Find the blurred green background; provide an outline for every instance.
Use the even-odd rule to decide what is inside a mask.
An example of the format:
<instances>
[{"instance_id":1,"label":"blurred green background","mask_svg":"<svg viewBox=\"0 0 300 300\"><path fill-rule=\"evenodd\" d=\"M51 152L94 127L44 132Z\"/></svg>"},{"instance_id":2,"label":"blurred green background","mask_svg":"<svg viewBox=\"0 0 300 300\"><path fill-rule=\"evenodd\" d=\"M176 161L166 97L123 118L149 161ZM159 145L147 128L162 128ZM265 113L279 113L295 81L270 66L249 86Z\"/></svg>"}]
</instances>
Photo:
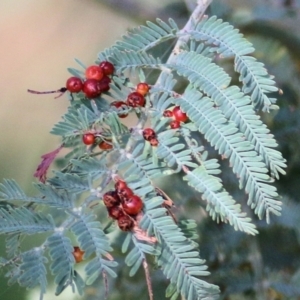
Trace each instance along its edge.
<instances>
[{"instance_id":1,"label":"blurred green background","mask_svg":"<svg viewBox=\"0 0 300 300\"><path fill-rule=\"evenodd\" d=\"M43 91L57 89L63 86L68 76L67 67L77 67L74 58L78 58L86 64L92 64L98 52L109 46L130 28L140 23L160 17L165 20L169 17L174 18L180 26L186 21L194 2L190 0L141 1L137 0L67 0L61 1L39 0L1 0L0 5L0 77L1 121L0 172L1 178L14 178L28 193L32 192L31 185L32 177L41 155L54 149L59 145L59 139L49 134L53 124L59 121L68 104L65 96L55 100L53 95L35 95L27 93L28 88ZM278 113L267 116L265 120L275 135L288 162L288 174L278 182L278 188L283 196L284 208L283 217L275 220L275 225L268 227L262 222L257 221L261 234L256 238L250 238L235 232L226 226L218 225L208 220L199 227L202 233L200 242L201 256L207 260L211 270L214 275L211 280L221 285L224 299L289 299L293 300L300 299L300 265L300 212L299 208L300 168L300 115L299 108L300 100L299 61L300 41L300 1L292 0L214 0L209 12L229 21L241 29L254 44L257 49L256 56L265 63L285 94L279 97L279 104L282 108ZM26 299L24 289L17 286L7 287L7 280L0 277L0 299ZM136 287L136 278L117 283L121 291L127 288L129 292L124 294L115 292L113 299L134 299L128 296ZM232 184L232 178L225 173L223 180L236 198L241 196ZM55 299L83 299L65 292ZM38 294L29 294L28 299L33 300L38 299ZM0 239L0 254L4 251L3 239ZM161 280L161 276L154 271L156 283ZM54 299L53 294L50 290L45 299ZM88 299L92 299L95 292L91 287ZM144 291L139 291L138 295L146 294L145 287L141 286Z\"/></svg>"}]
</instances>

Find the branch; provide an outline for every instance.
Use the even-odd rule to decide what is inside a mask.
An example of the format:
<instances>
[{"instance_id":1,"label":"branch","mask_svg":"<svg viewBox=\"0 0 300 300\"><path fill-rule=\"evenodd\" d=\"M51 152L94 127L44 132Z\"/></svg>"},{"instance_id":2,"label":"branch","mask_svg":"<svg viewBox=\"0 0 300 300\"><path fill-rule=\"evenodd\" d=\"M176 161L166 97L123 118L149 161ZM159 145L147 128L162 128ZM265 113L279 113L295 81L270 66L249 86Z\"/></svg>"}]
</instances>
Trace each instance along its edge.
<instances>
[{"instance_id":1,"label":"branch","mask_svg":"<svg viewBox=\"0 0 300 300\"><path fill-rule=\"evenodd\" d=\"M183 29L179 32L185 34L183 33L189 32L189 31L194 29L199 21L200 21L209 5L211 4L212 0L197 0L197 5L185 26L184 25ZM181 47L188 42L189 38L189 34L180 36L172 52L167 61L167 64L172 63L175 59L177 54L181 52ZM157 81L159 81L162 74L161 74Z\"/></svg>"}]
</instances>

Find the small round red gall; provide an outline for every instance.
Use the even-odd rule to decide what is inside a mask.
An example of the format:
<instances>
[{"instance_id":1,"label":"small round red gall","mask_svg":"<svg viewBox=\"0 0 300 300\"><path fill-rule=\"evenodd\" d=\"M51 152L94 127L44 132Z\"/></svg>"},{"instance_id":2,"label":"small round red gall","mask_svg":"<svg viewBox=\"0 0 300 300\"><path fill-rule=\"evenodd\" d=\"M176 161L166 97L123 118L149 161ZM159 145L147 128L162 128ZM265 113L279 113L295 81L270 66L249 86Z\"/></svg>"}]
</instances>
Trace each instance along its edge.
<instances>
[{"instance_id":1,"label":"small round red gall","mask_svg":"<svg viewBox=\"0 0 300 300\"><path fill-rule=\"evenodd\" d=\"M95 79L87 79L84 83L83 87L83 91L86 97L90 99L92 99L98 97L101 93L99 89L99 81L98 81Z\"/></svg>"},{"instance_id":2,"label":"small round red gall","mask_svg":"<svg viewBox=\"0 0 300 300\"><path fill-rule=\"evenodd\" d=\"M99 66L103 71L104 75L112 75L114 71L114 69L115 69L113 64L107 61L102 61L99 65Z\"/></svg>"},{"instance_id":3,"label":"small round red gall","mask_svg":"<svg viewBox=\"0 0 300 300\"><path fill-rule=\"evenodd\" d=\"M95 80L99 81L103 78L104 74L103 70L99 66L93 65L87 68L85 72L85 77L88 79L95 79Z\"/></svg>"},{"instance_id":4,"label":"small round red gall","mask_svg":"<svg viewBox=\"0 0 300 300\"><path fill-rule=\"evenodd\" d=\"M173 115L176 121L182 122L186 122L188 120L188 116L183 112L179 106L175 106L173 110Z\"/></svg>"},{"instance_id":5,"label":"small round red gall","mask_svg":"<svg viewBox=\"0 0 300 300\"><path fill-rule=\"evenodd\" d=\"M180 126L180 122L176 120L174 120L170 122L170 127L173 129L178 129Z\"/></svg>"},{"instance_id":6,"label":"small round red gall","mask_svg":"<svg viewBox=\"0 0 300 300\"><path fill-rule=\"evenodd\" d=\"M85 252L86 251L81 250L80 247L76 246L73 247L73 251L72 253L76 263L81 263L79 262L83 261L83 256Z\"/></svg>"},{"instance_id":7,"label":"small round red gall","mask_svg":"<svg viewBox=\"0 0 300 300\"><path fill-rule=\"evenodd\" d=\"M155 147L158 146L158 142L159 143L157 139L158 138L154 138L150 140L150 142L151 146Z\"/></svg>"},{"instance_id":8,"label":"small round red gall","mask_svg":"<svg viewBox=\"0 0 300 300\"><path fill-rule=\"evenodd\" d=\"M133 216L138 214L142 209L143 207L143 203L140 197L136 195L132 195L132 196L128 198L123 201L122 205L124 212L128 214Z\"/></svg>"},{"instance_id":9,"label":"small round red gall","mask_svg":"<svg viewBox=\"0 0 300 300\"><path fill-rule=\"evenodd\" d=\"M118 220L118 224L119 228L123 231L128 231L132 229L134 225L134 223L130 216L126 215L121 216Z\"/></svg>"},{"instance_id":10,"label":"small round red gall","mask_svg":"<svg viewBox=\"0 0 300 300\"><path fill-rule=\"evenodd\" d=\"M106 141L102 141L101 143L100 141L99 147L100 149L105 150L111 150L113 147L114 146L110 143Z\"/></svg>"},{"instance_id":11,"label":"small round red gall","mask_svg":"<svg viewBox=\"0 0 300 300\"><path fill-rule=\"evenodd\" d=\"M121 202L124 201L133 195L133 191L128 187L123 187L125 188L119 189L117 191L119 198L120 196Z\"/></svg>"},{"instance_id":12,"label":"small round red gall","mask_svg":"<svg viewBox=\"0 0 300 300\"><path fill-rule=\"evenodd\" d=\"M117 220L121 217L125 215L124 214L123 209L119 206L115 206L108 208L108 213L110 217Z\"/></svg>"},{"instance_id":13,"label":"small round red gall","mask_svg":"<svg viewBox=\"0 0 300 300\"><path fill-rule=\"evenodd\" d=\"M90 133L87 133L82 136L82 140L85 145L91 145L95 143L95 138L94 134Z\"/></svg>"},{"instance_id":14,"label":"small round red gall","mask_svg":"<svg viewBox=\"0 0 300 300\"><path fill-rule=\"evenodd\" d=\"M137 92L133 92L129 94L126 101L128 106L135 107L143 107L145 104L145 100L144 96Z\"/></svg>"},{"instance_id":15,"label":"small round red gall","mask_svg":"<svg viewBox=\"0 0 300 300\"><path fill-rule=\"evenodd\" d=\"M144 96L149 92L150 88L150 86L146 83L142 83L142 82L138 84L136 88L136 92L137 92Z\"/></svg>"},{"instance_id":16,"label":"small round red gall","mask_svg":"<svg viewBox=\"0 0 300 300\"><path fill-rule=\"evenodd\" d=\"M148 141L152 140L152 139L156 138L156 134L154 130L151 128L145 128L142 133L145 140Z\"/></svg>"},{"instance_id":17,"label":"small round red gall","mask_svg":"<svg viewBox=\"0 0 300 300\"><path fill-rule=\"evenodd\" d=\"M169 118L173 117L173 112L170 110L165 110L163 114L164 117L168 117Z\"/></svg>"},{"instance_id":18,"label":"small round red gall","mask_svg":"<svg viewBox=\"0 0 300 300\"><path fill-rule=\"evenodd\" d=\"M109 83L110 85L111 79L107 76L106 75L99 81L98 86L99 90L102 94L102 92L107 92L110 88Z\"/></svg>"},{"instance_id":19,"label":"small round red gall","mask_svg":"<svg viewBox=\"0 0 300 300\"><path fill-rule=\"evenodd\" d=\"M77 93L81 91L83 88L83 83L81 79L77 77L70 77L66 82L66 88L69 92L73 93Z\"/></svg>"},{"instance_id":20,"label":"small round red gall","mask_svg":"<svg viewBox=\"0 0 300 300\"><path fill-rule=\"evenodd\" d=\"M116 191L107 191L103 196L103 201L105 205L107 208L111 208L111 207L119 205L121 201Z\"/></svg>"},{"instance_id":21,"label":"small round red gall","mask_svg":"<svg viewBox=\"0 0 300 300\"><path fill-rule=\"evenodd\" d=\"M123 189L127 187L127 186L126 182L122 180L118 180L115 184L115 188L117 191L118 193L118 191Z\"/></svg>"}]
</instances>

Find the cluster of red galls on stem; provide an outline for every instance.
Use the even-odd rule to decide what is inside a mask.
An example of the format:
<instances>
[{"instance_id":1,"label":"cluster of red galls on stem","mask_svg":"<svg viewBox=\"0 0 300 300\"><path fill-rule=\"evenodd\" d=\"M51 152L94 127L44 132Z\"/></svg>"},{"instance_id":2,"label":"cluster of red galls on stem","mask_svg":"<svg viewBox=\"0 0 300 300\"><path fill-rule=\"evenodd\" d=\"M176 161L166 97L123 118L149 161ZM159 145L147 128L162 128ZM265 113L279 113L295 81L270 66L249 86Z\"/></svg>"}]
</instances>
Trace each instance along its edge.
<instances>
[{"instance_id":1,"label":"cluster of red galls on stem","mask_svg":"<svg viewBox=\"0 0 300 300\"><path fill-rule=\"evenodd\" d=\"M173 118L173 119L169 124L172 129L176 129L180 127L181 123L182 122L186 122L188 119L187 115L181 110L179 106L175 106L172 111L170 110L165 110L163 114L164 117ZM158 141L156 133L152 128L145 128L142 133L145 140L150 142L151 146L156 146L158 145Z\"/></svg>"},{"instance_id":2,"label":"cluster of red galls on stem","mask_svg":"<svg viewBox=\"0 0 300 300\"><path fill-rule=\"evenodd\" d=\"M97 98L101 93L109 91L111 81L110 76L114 74L115 69L114 65L108 61L103 61L98 65L90 65L85 71L85 80L75 76L70 77L66 82L65 87L54 91L40 92L28 89L28 92L37 94L60 93L60 94L57 98L67 91L71 93L76 93L83 92L86 98L91 99ZM146 102L145 96L150 91L150 86L144 82L139 82L136 87L135 90L128 95L126 101L113 101L110 105L118 110L118 115L121 119L127 117L128 113L122 111L131 108L145 107ZM100 150L109 150L113 148L110 138L104 140L99 133L87 132L82 135L82 142L86 145L99 145ZM175 106L172 110L165 110L162 116L174 119L169 122L170 128L175 129L179 128L182 122L186 122L188 119L187 115L183 112L179 106ZM158 141L157 136L154 130L150 128L145 128L142 133L145 140L150 142L151 146L158 146Z\"/></svg>"},{"instance_id":3,"label":"cluster of red galls on stem","mask_svg":"<svg viewBox=\"0 0 300 300\"><path fill-rule=\"evenodd\" d=\"M102 92L105 92L109 90L109 85L111 81L110 77L108 77L114 73L114 68L113 64L107 61L103 61L98 65L93 65L88 67L85 72L85 78L84 82L81 78L74 76L70 77L66 82L66 85L58 90L52 91L40 92L29 89L28 88L28 92L38 94L61 93L55 98L61 97L60 96L67 91L71 93L78 93L82 91L88 99L92 99L100 96Z\"/></svg>"},{"instance_id":4,"label":"cluster of red galls on stem","mask_svg":"<svg viewBox=\"0 0 300 300\"><path fill-rule=\"evenodd\" d=\"M141 212L143 207L143 203L140 197L134 194L132 190L127 186L126 182L122 180L118 180L115 184L115 190L107 191L103 196L103 201L108 211L109 216L117 221L119 228L123 231L128 231L132 229L134 225L135 221L135 217Z\"/></svg>"},{"instance_id":5,"label":"cluster of red galls on stem","mask_svg":"<svg viewBox=\"0 0 300 300\"><path fill-rule=\"evenodd\" d=\"M126 182L122 180L118 180L115 184L115 189L107 192L103 195L103 202L107 209L109 216L113 219L117 221L119 228L123 231L129 231L133 229L135 222L136 216L141 212L143 207L143 203L140 197L134 194L132 190L127 186ZM85 252L78 246L74 246L72 253L76 263L83 261L83 257Z\"/></svg>"}]
</instances>

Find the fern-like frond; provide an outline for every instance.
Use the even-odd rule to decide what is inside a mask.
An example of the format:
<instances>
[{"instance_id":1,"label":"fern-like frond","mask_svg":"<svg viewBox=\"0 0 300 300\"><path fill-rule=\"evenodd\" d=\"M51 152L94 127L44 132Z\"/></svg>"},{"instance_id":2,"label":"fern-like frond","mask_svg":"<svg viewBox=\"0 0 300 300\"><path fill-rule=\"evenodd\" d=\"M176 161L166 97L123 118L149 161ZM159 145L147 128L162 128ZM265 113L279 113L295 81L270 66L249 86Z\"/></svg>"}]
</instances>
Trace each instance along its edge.
<instances>
[{"instance_id":1,"label":"fern-like frond","mask_svg":"<svg viewBox=\"0 0 300 300\"><path fill-rule=\"evenodd\" d=\"M101 273L106 274L106 273L110 276L114 278L118 275L112 270L117 266L117 262L115 261L106 260L100 257L101 256L97 256L91 260L87 265L85 269L87 278L86 281L86 285L90 285L98 279L101 274Z\"/></svg>"},{"instance_id":2,"label":"fern-like frond","mask_svg":"<svg viewBox=\"0 0 300 300\"><path fill-rule=\"evenodd\" d=\"M158 253L154 246L140 241L133 235L131 235L134 246L127 255L125 259L125 263L130 267L131 267L129 274L129 276L134 276L140 267L141 265L146 259L145 253L147 253L151 255L155 255Z\"/></svg>"},{"instance_id":3,"label":"fern-like frond","mask_svg":"<svg viewBox=\"0 0 300 300\"><path fill-rule=\"evenodd\" d=\"M224 57L232 57L236 55L246 55L252 53L254 49L251 43L243 37L244 36L240 32L227 22L223 22L221 19L217 19L216 15L209 18L202 18L195 28L191 31L187 32L196 40L205 41L210 47L210 51L216 52L220 54Z\"/></svg>"},{"instance_id":4,"label":"fern-like frond","mask_svg":"<svg viewBox=\"0 0 300 300\"><path fill-rule=\"evenodd\" d=\"M181 230L185 237L190 240L194 241L195 245L198 245L199 235L198 236L197 224L195 220L191 219L183 219L178 221L178 226Z\"/></svg>"},{"instance_id":5,"label":"fern-like frond","mask_svg":"<svg viewBox=\"0 0 300 300\"><path fill-rule=\"evenodd\" d=\"M278 173L285 174L284 168L286 168L285 160L282 156L281 152L275 149L277 147L277 143L267 127L256 114L251 103L250 98L241 93L237 87L232 87L223 93L228 96L225 101L223 101L220 107L226 117L236 123L240 130L240 131L244 133L246 138L255 146L255 150L261 155L269 168L272 176L278 179L280 174Z\"/></svg>"},{"instance_id":6,"label":"fern-like frond","mask_svg":"<svg viewBox=\"0 0 300 300\"><path fill-rule=\"evenodd\" d=\"M40 212L35 212L25 207L20 207L16 208L12 208L6 209L0 208L0 233L22 233L31 234L50 231L54 229L54 221L50 215L46 215Z\"/></svg>"},{"instance_id":7,"label":"fern-like frond","mask_svg":"<svg viewBox=\"0 0 300 300\"><path fill-rule=\"evenodd\" d=\"M156 19L157 24L149 21L146 22L147 26L143 25L132 29L128 31L127 35L123 36L121 41L118 41L115 46L118 49L122 51L125 50L132 50L137 52L142 51L146 51L150 49L167 40L176 38L176 34L179 30L179 29L174 21L170 19L168 24L160 19Z\"/></svg>"},{"instance_id":8,"label":"fern-like frond","mask_svg":"<svg viewBox=\"0 0 300 300\"><path fill-rule=\"evenodd\" d=\"M17 183L15 180L5 179L4 178L3 183L0 183L0 200L10 201L15 200L19 200L23 201L30 202L34 199L30 197L27 197L23 190L21 188Z\"/></svg>"},{"instance_id":9,"label":"fern-like frond","mask_svg":"<svg viewBox=\"0 0 300 300\"><path fill-rule=\"evenodd\" d=\"M82 132L89 129L90 124L92 124L98 117L89 109L85 106L82 105L78 108L71 106L68 108L68 112L62 117L63 121L58 122L53 128L50 133L57 135L65 137L63 138L74 137L77 133L77 135Z\"/></svg>"},{"instance_id":10,"label":"fern-like frond","mask_svg":"<svg viewBox=\"0 0 300 300\"><path fill-rule=\"evenodd\" d=\"M240 206L230 195L223 187L220 181L213 176L208 174L205 167L201 166L196 169L188 173L183 179L188 181L188 184L194 188L202 194L202 198L208 202L207 208L213 220L221 218L220 219L224 222L230 221L229 222L236 230L240 230L253 235L258 233L254 225L251 221L251 219L246 217L246 213L242 213Z\"/></svg>"},{"instance_id":11,"label":"fern-like frond","mask_svg":"<svg viewBox=\"0 0 300 300\"><path fill-rule=\"evenodd\" d=\"M174 99L170 97L170 94L174 95L175 94L171 90L167 90L167 87L161 89L161 86L156 85L156 90L160 90L160 92L153 95L151 100L153 105L150 112L151 116L151 127L156 131L154 132L158 132L162 129L160 128L165 128L170 121L166 118L162 117L165 110L169 108L169 107L173 105L172 101L170 100Z\"/></svg>"},{"instance_id":12,"label":"fern-like frond","mask_svg":"<svg viewBox=\"0 0 300 300\"><path fill-rule=\"evenodd\" d=\"M147 209L140 223L141 228L147 231L149 235L155 234L155 235L158 240L158 249L161 253L157 259L157 263L162 269L166 277L176 286L176 290L182 294L184 298L188 300L201 299L209 298L206 299L217 299L219 291L218 287L208 283L198 278L198 276L207 276L209 273L205 270L208 268L204 265L204 261L199 258L199 253L197 249L197 245L189 239L187 239L173 220L167 213L166 209L160 206L159 197L154 197L150 195L145 199L145 204Z\"/></svg>"},{"instance_id":13,"label":"fern-like frond","mask_svg":"<svg viewBox=\"0 0 300 300\"><path fill-rule=\"evenodd\" d=\"M114 55L111 59L118 73L119 72L123 72L126 70L130 72L134 72L137 68L145 68L143 67L152 68L160 68L161 62L160 58L155 58L151 55L145 52L123 51L115 51Z\"/></svg>"},{"instance_id":14,"label":"fern-like frond","mask_svg":"<svg viewBox=\"0 0 300 300\"><path fill-rule=\"evenodd\" d=\"M227 73L220 67L215 64L208 58L198 54L191 52L185 52L177 55L176 60L172 66L177 71L179 75L183 75L189 80L191 84L195 86L212 98L219 105L221 105L224 97L223 93L225 89L229 86L231 79Z\"/></svg>"},{"instance_id":15,"label":"fern-like frond","mask_svg":"<svg viewBox=\"0 0 300 300\"><path fill-rule=\"evenodd\" d=\"M20 275L18 279L19 284L27 288L33 288L39 285L40 287L40 300L46 292L47 280L46 273L47 273L45 265L48 261L46 257L44 257L42 248L36 248L32 250L21 254L22 262L20 266Z\"/></svg>"},{"instance_id":16,"label":"fern-like frond","mask_svg":"<svg viewBox=\"0 0 300 300\"><path fill-rule=\"evenodd\" d=\"M96 221L96 216L92 214L82 215L77 216L77 220L71 228L72 231L75 235L79 243L81 250L85 251L84 258L86 259L90 257L94 253L97 255L107 255L112 249L110 246L109 241L102 229L99 221Z\"/></svg>"},{"instance_id":17,"label":"fern-like frond","mask_svg":"<svg viewBox=\"0 0 300 300\"><path fill-rule=\"evenodd\" d=\"M73 207L73 195L71 195L65 190L58 190L47 184L37 183L33 185L35 186L35 188L41 193L42 193L43 197L37 201L35 198L33 202L46 205L59 208L69 208Z\"/></svg>"},{"instance_id":18,"label":"fern-like frond","mask_svg":"<svg viewBox=\"0 0 300 300\"><path fill-rule=\"evenodd\" d=\"M73 280L74 272L73 268L74 268L75 261L74 257L72 253L73 251L73 247L69 238L63 235L62 230L61 232L57 231L57 232L50 236L47 240L47 245L49 249L49 253L52 261L50 268L53 275L55 275L55 282L57 285L56 291L56 295L58 295L69 285L74 286Z\"/></svg>"},{"instance_id":19,"label":"fern-like frond","mask_svg":"<svg viewBox=\"0 0 300 300\"><path fill-rule=\"evenodd\" d=\"M6 242L6 252L9 258L11 258L18 255L20 251L20 242L21 234L19 233L15 233L11 234L8 234L5 240Z\"/></svg>"},{"instance_id":20,"label":"fern-like frond","mask_svg":"<svg viewBox=\"0 0 300 300\"><path fill-rule=\"evenodd\" d=\"M127 154L118 167L119 170L125 170L124 174L124 178L130 178L134 178L139 180L140 182L142 178L145 182L146 180L145 185L151 185L151 180L158 177L162 176L163 166L162 164L158 166L154 164L152 159L144 157L142 151L144 146L143 143L139 143L135 148L131 154Z\"/></svg>"},{"instance_id":21,"label":"fern-like frond","mask_svg":"<svg viewBox=\"0 0 300 300\"><path fill-rule=\"evenodd\" d=\"M254 49L251 43L245 39L241 33L231 25L213 16L213 17L207 19L203 18L198 24L194 30L189 33L193 39L205 42L209 47L211 52L215 52L224 57L234 57L235 61L235 70L240 73L239 79L243 84L242 91L247 94L250 93L253 104L256 109L262 109L267 112L277 100L266 96L267 93L279 91L274 81L267 71L262 63L258 62L255 58L248 55L254 51Z\"/></svg>"},{"instance_id":22,"label":"fern-like frond","mask_svg":"<svg viewBox=\"0 0 300 300\"><path fill-rule=\"evenodd\" d=\"M87 179L81 177L75 174L65 173L57 171L56 170L55 174L56 175L48 180L48 181L51 185L57 189L63 189L68 190L69 193L73 193L75 194L90 190L90 187Z\"/></svg>"},{"instance_id":23,"label":"fern-like frond","mask_svg":"<svg viewBox=\"0 0 300 300\"><path fill-rule=\"evenodd\" d=\"M170 95L174 90L174 86L175 86L177 82L174 78L172 73L166 72L162 72L159 78L159 82L158 82L154 85L151 88L151 95L155 94L156 93L165 92L169 94ZM153 99L152 101L155 106L157 107L158 104L159 108L161 105L159 105L158 100Z\"/></svg>"},{"instance_id":24,"label":"fern-like frond","mask_svg":"<svg viewBox=\"0 0 300 300\"><path fill-rule=\"evenodd\" d=\"M253 208L255 208L255 212L261 219L266 211L267 217L267 221L269 221L269 212L279 215L281 208L281 202L277 200L278 195L274 186L270 185L273 181L268 174L268 170L262 159L254 149L254 146L248 141L244 140L242 133L238 132L238 129L233 122L229 122L220 110L214 108L214 104L211 99L202 96L198 91L188 88L181 97L174 99L188 115L190 119L195 123L199 130L211 144L218 150L220 154L229 159L231 165L235 174L239 177L240 188L244 187L246 192L249 194L248 203Z\"/></svg>"},{"instance_id":25,"label":"fern-like frond","mask_svg":"<svg viewBox=\"0 0 300 300\"><path fill-rule=\"evenodd\" d=\"M157 156L165 161L168 167L172 168L176 167L175 172L179 172L183 166L197 167L197 163L192 162L191 151L190 149L186 149L185 145L179 142L178 144L179 138L175 136L177 130L168 130L158 134L158 138L159 144L157 148L157 153L156 151Z\"/></svg>"},{"instance_id":26,"label":"fern-like frond","mask_svg":"<svg viewBox=\"0 0 300 300\"><path fill-rule=\"evenodd\" d=\"M35 188L44 196L36 197L28 197L23 191L17 183L13 180L4 179L3 183L0 184L0 199L7 201L13 201L15 200L24 202L40 204L47 205L55 207L72 207L72 203L66 191L60 193L51 186L40 183L34 184Z\"/></svg>"},{"instance_id":27,"label":"fern-like frond","mask_svg":"<svg viewBox=\"0 0 300 300\"><path fill-rule=\"evenodd\" d=\"M118 116L117 112L113 111L115 112L110 112L106 113L103 121L105 122L108 127L109 125L110 130L113 134L117 136L123 134L128 134L129 132L127 127L121 122L119 117Z\"/></svg>"},{"instance_id":28,"label":"fern-like frond","mask_svg":"<svg viewBox=\"0 0 300 300\"><path fill-rule=\"evenodd\" d=\"M242 93L238 87L234 86L227 87L226 76L224 71L215 65L210 63L210 60L202 57L193 53L186 53L179 56L177 64L180 65L179 70L190 79L191 83L202 90L213 99L222 110L227 118L235 122L239 128L241 132L243 132L248 140L255 145L255 149L264 159L271 172L274 176L278 177L278 173L284 174L285 162L280 153L273 148L277 146L277 144L272 135L269 134L269 131L256 114L251 104L250 98ZM203 69L207 70L209 74L207 76L203 74ZM186 66L181 67L185 62ZM195 77L197 73L199 77Z\"/></svg>"},{"instance_id":29,"label":"fern-like frond","mask_svg":"<svg viewBox=\"0 0 300 300\"><path fill-rule=\"evenodd\" d=\"M103 256L110 258L112 257L109 253L112 249L110 245L107 237L102 230L100 222L96 220L95 215L91 214L82 214L77 216L77 220L71 228L72 231L75 235L79 243L81 249L85 251L84 258L89 258L92 254L96 254L96 256L93 260L88 263L85 269L87 276L87 283L90 284L96 280L103 272L105 272L115 278L116 274L112 269L112 268L117 266L117 262L104 259Z\"/></svg>"},{"instance_id":30,"label":"fern-like frond","mask_svg":"<svg viewBox=\"0 0 300 300\"><path fill-rule=\"evenodd\" d=\"M97 179L103 175L108 172L108 170L105 164L106 161L103 157L99 159L94 157L82 157L84 158L75 159L71 159L69 164L73 165L73 169L76 174L80 176L87 176L87 175L91 176L94 180Z\"/></svg>"}]
</instances>

